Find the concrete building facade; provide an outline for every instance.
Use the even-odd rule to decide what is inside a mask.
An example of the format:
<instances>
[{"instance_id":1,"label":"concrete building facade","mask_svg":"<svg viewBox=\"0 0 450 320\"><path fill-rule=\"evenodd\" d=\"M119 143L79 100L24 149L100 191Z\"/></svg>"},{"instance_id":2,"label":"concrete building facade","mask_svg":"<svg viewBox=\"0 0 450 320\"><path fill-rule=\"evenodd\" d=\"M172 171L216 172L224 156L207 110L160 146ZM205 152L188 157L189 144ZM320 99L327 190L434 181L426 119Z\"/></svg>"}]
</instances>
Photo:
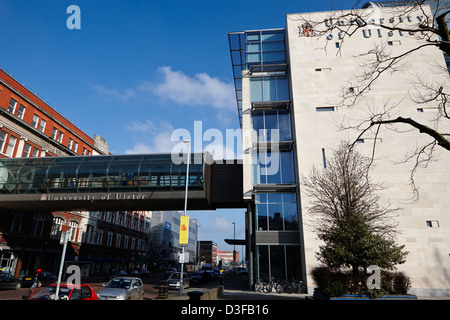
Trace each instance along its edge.
<instances>
[{"instance_id":1,"label":"concrete building facade","mask_svg":"<svg viewBox=\"0 0 450 320\"><path fill-rule=\"evenodd\" d=\"M415 28L432 15L429 6L416 10L405 7L376 8L370 6L360 10L295 14L287 14L285 28L234 32L229 34L239 116L244 135L244 198L252 203L249 207L249 245L253 247L248 253L253 282L260 278L295 278L306 282L310 293L314 285L310 272L319 262L316 256L321 244L312 226L315 217L308 212L312 199L307 196L301 178L307 176L313 167L326 166L327 157L342 141L356 142L355 147L363 154L371 157L376 142L375 154L371 177L386 187L380 192L381 204L388 204L399 209L395 218L398 223L397 243L402 244L409 253L404 264L397 266L412 280L412 292L421 295L450 295L450 254L450 219L448 214L450 185L449 158L445 150L436 146L433 151L434 161L415 171L414 180L419 189L419 197L413 201L410 180L415 158L405 163L404 159L418 148L434 141L430 138L406 125L381 127L376 136L370 130L360 137L362 126L371 114L391 113L434 127L437 113L436 101L418 104L417 97L424 94L423 88L438 84L445 93L449 90L449 78L443 53L438 47L430 45L418 50L414 49L434 39L424 32L393 31L379 25L408 29ZM345 106L343 97L355 96L365 88L367 72L374 62L374 49L379 49L389 57L409 52L395 67L395 71L381 74L355 103ZM349 30L358 24L357 17L362 18L369 23L348 36ZM437 127L441 132L448 132L449 124L442 120ZM270 173L272 164L281 170ZM253 130L253 139L244 133Z\"/></svg>"}]
</instances>

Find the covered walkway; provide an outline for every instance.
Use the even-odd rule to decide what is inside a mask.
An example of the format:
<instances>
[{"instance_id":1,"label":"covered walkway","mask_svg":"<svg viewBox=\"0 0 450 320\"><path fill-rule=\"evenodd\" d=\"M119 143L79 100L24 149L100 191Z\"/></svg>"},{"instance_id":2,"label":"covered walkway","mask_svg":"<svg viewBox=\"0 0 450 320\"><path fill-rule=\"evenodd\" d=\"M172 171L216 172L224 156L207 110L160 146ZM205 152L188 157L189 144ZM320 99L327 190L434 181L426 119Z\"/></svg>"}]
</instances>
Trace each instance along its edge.
<instances>
[{"instance_id":1,"label":"covered walkway","mask_svg":"<svg viewBox=\"0 0 450 320\"><path fill-rule=\"evenodd\" d=\"M147 154L145 155L120 155L73 157L20 158L8 159L0 159L0 210L28 211L87 210L97 211L110 210L181 210L184 204L187 163L187 157L173 159L172 154ZM206 210L215 209L219 203L227 207L245 207L242 201L242 172L242 164L221 164L221 170L214 170L215 165L208 153L193 153L189 164L188 200L188 210ZM231 190L232 194L220 192L221 187L224 191ZM225 199L219 194L226 194ZM215 184L214 179L220 182Z\"/></svg>"}]
</instances>

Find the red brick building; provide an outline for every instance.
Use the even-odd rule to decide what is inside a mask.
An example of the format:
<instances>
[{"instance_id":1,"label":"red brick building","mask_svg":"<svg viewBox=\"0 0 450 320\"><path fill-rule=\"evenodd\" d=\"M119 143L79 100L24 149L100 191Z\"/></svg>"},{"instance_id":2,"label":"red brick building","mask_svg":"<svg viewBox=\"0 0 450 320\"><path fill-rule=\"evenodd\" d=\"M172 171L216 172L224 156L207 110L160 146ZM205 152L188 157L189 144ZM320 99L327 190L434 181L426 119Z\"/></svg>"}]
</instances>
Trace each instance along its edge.
<instances>
[{"instance_id":1,"label":"red brick building","mask_svg":"<svg viewBox=\"0 0 450 320\"><path fill-rule=\"evenodd\" d=\"M143 228L145 214L134 212L111 213L67 212L39 213L0 212L0 269L19 277L28 272L40 268L50 272L56 273L59 267L62 247L59 243L61 231L69 230L70 236L70 244L67 249L66 261L78 262L83 265L83 273L88 275L93 271L110 271L114 267L119 268L135 265L144 251L145 234ZM108 145L104 139L98 136L90 137L5 71L0 68L0 158L94 155L109 154ZM110 218L110 214L125 217L122 223ZM87 240L83 248L83 240ZM92 218L96 214L98 218Z\"/></svg>"}]
</instances>

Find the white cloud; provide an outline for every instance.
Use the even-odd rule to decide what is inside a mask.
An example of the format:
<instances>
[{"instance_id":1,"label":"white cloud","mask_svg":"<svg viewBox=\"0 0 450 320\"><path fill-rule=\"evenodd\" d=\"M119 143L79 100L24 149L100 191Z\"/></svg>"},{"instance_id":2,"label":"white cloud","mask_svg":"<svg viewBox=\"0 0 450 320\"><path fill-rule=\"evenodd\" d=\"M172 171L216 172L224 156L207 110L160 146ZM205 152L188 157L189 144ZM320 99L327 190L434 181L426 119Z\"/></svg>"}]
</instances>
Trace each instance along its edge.
<instances>
[{"instance_id":1,"label":"white cloud","mask_svg":"<svg viewBox=\"0 0 450 320\"><path fill-rule=\"evenodd\" d=\"M233 229L233 225L223 217L217 216L219 217L215 217L213 221L211 222L211 226L212 230L219 231L232 231Z\"/></svg>"},{"instance_id":2,"label":"white cloud","mask_svg":"<svg viewBox=\"0 0 450 320\"><path fill-rule=\"evenodd\" d=\"M125 154L157 153L170 153L177 142L171 141L172 132L174 131L172 124L165 122L160 122L157 124L149 120L142 121L135 121L125 126L125 130L135 133L132 138L133 146L129 149L125 150Z\"/></svg>"},{"instance_id":3,"label":"white cloud","mask_svg":"<svg viewBox=\"0 0 450 320\"><path fill-rule=\"evenodd\" d=\"M235 104L234 87L232 83L225 82L206 73L199 73L194 75L194 77L189 77L181 71L173 71L170 65L157 69L163 76L163 82L154 84L149 82L143 83L138 89L142 91L151 91L161 98L171 100L179 104L195 106L211 106L217 109L224 110L234 110Z\"/></svg>"},{"instance_id":4,"label":"white cloud","mask_svg":"<svg viewBox=\"0 0 450 320\"><path fill-rule=\"evenodd\" d=\"M94 84L90 83L92 84L89 84L91 88L106 100L117 100L115 99L123 100L127 100L131 98L135 95L135 90L131 89L126 89L122 92L119 91L114 89L110 89L105 87L101 85Z\"/></svg>"}]
</instances>

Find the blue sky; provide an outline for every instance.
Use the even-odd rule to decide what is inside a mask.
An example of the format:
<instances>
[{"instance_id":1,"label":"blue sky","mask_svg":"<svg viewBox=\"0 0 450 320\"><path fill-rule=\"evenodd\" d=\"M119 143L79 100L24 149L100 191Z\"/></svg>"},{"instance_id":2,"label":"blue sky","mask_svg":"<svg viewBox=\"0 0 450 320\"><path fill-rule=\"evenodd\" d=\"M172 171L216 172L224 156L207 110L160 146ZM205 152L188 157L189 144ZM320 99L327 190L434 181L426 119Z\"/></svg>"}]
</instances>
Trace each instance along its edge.
<instances>
[{"instance_id":1,"label":"blue sky","mask_svg":"<svg viewBox=\"0 0 450 320\"><path fill-rule=\"evenodd\" d=\"M221 0L212 1L78 0L20 0L0 0L0 24L2 48L0 52L0 67L12 73L14 77L33 89L52 106L92 137L95 133L107 139L112 154L169 152L172 145L171 134L175 129L182 128L193 132L194 122L200 120L204 131L210 128L222 130L239 128L234 91L227 33L233 31L285 27L285 13L325 11L335 8L349 9L356 1L325 1ZM236 221L236 238L244 238L244 215L242 210L220 210L216 212L191 213L191 217L200 218L200 239L217 241L220 250L233 250L221 240L234 237L232 221ZM81 30L69 30L65 24L70 15L66 11L70 5L77 5L81 10ZM206 148L206 142L200 148Z\"/></svg>"}]
</instances>

